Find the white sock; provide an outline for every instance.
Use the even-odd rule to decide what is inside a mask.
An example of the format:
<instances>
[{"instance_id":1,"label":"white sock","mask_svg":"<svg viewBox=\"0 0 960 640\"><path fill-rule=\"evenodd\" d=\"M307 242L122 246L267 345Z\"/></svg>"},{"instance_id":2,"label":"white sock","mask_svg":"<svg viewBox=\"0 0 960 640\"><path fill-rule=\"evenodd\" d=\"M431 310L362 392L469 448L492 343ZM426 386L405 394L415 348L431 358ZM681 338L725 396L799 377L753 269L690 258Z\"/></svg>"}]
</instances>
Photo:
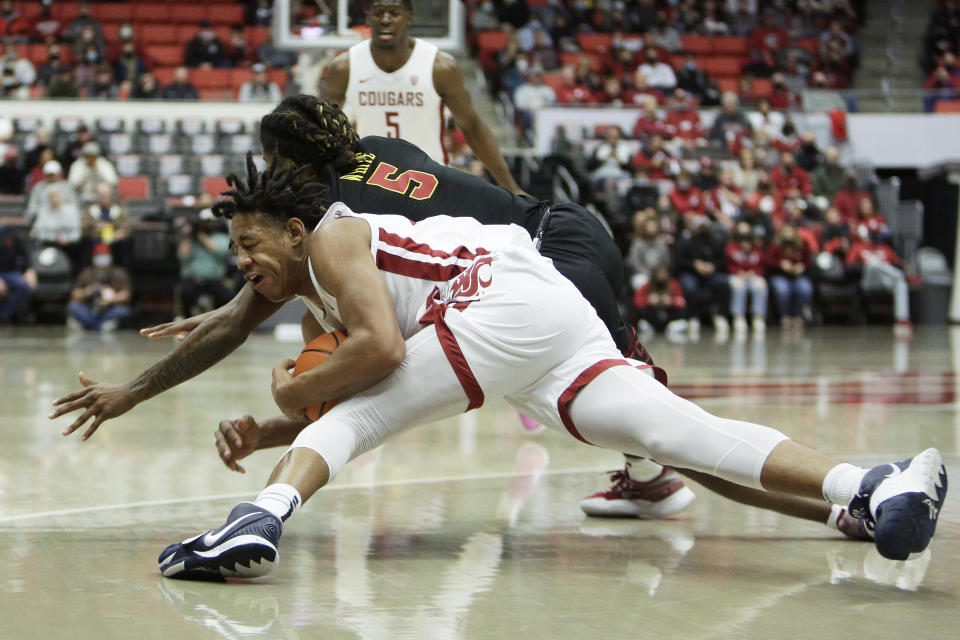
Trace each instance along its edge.
<instances>
[{"instance_id":1,"label":"white sock","mask_svg":"<svg viewBox=\"0 0 960 640\"><path fill-rule=\"evenodd\" d=\"M826 522L827 527L834 530L839 530L838 524L841 517L846 509L834 503L831 507L831 511Z\"/></svg>"},{"instance_id":2,"label":"white sock","mask_svg":"<svg viewBox=\"0 0 960 640\"><path fill-rule=\"evenodd\" d=\"M628 474L631 479L637 482L647 482L652 480L661 474L663 470L663 466L648 458L644 458L627 455L625 455Z\"/></svg>"},{"instance_id":3,"label":"white sock","mask_svg":"<svg viewBox=\"0 0 960 640\"><path fill-rule=\"evenodd\" d=\"M828 472L823 481L822 490L825 499L832 504L846 507L855 496L863 478L866 474L867 470L848 463L840 463Z\"/></svg>"},{"instance_id":4,"label":"white sock","mask_svg":"<svg viewBox=\"0 0 960 640\"><path fill-rule=\"evenodd\" d=\"M270 512L283 522L297 511L302 503L301 497L296 488L291 485L282 483L277 483L268 486L262 490L253 503L258 506Z\"/></svg>"}]
</instances>

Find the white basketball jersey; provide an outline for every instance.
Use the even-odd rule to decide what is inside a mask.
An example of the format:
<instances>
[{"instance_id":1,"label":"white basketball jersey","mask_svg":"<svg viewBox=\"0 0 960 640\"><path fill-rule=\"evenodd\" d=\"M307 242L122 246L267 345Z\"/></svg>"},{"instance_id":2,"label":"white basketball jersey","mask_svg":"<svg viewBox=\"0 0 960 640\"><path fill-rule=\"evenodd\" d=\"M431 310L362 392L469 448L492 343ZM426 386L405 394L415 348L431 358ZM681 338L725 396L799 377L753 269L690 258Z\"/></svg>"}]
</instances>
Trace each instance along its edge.
<instances>
[{"instance_id":1,"label":"white basketball jersey","mask_svg":"<svg viewBox=\"0 0 960 640\"><path fill-rule=\"evenodd\" d=\"M421 322L429 299L437 299L454 304L469 301L470 291L480 288L457 281L459 276L474 267L480 257L488 256L495 261L497 250L520 246L534 249L529 234L517 225L482 225L473 218L441 216L434 216L416 223L400 215L356 214L342 203L334 203L316 228L340 217L358 217L364 219L371 227L371 253L390 293L404 340L423 328ZM311 264L309 271L322 306L308 299L303 300L325 331L344 330L336 299L318 285ZM486 264L476 266L466 277L483 279Z\"/></svg>"},{"instance_id":2,"label":"white basketball jersey","mask_svg":"<svg viewBox=\"0 0 960 640\"><path fill-rule=\"evenodd\" d=\"M349 47L349 77L343 109L354 124L361 137L373 135L403 139L419 147L437 162L447 164L447 156L442 144L443 123L443 101L433 84L433 69L438 47L421 39L414 39L414 47L408 60L402 67L391 73L385 72L375 63L370 49L371 43L367 40Z\"/></svg>"}]
</instances>

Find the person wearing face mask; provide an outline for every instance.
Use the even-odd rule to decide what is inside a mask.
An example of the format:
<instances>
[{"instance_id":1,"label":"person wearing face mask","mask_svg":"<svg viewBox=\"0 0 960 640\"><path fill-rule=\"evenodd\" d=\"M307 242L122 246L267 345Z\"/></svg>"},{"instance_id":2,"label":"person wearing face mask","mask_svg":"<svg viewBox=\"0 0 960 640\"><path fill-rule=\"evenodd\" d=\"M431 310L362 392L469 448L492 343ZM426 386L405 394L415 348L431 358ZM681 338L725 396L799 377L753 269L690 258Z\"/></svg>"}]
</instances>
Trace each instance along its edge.
<instances>
[{"instance_id":1,"label":"person wearing face mask","mask_svg":"<svg viewBox=\"0 0 960 640\"><path fill-rule=\"evenodd\" d=\"M892 293L894 301L894 333L899 338L908 338L912 336L912 325L909 310L909 289L903 273L900 268L902 260L891 247L875 238L866 225L862 224L855 227L854 238L846 257L847 266L861 269L860 287L865 293L884 292Z\"/></svg>"},{"instance_id":2,"label":"person wearing face mask","mask_svg":"<svg viewBox=\"0 0 960 640\"><path fill-rule=\"evenodd\" d=\"M198 93L195 87L190 83L189 71L185 66L175 68L173 82L162 90L162 98L166 100L198 100Z\"/></svg>"},{"instance_id":3,"label":"person wearing face mask","mask_svg":"<svg viewBox=\"0 0 960 640\"><path fill-rule=\"evenodd\" d=\"M96 19L91 16L89 2L83 1L78 3L77 8L77 17L71 21L65 35L66 39L72 41L77 41L81 36L85 29L89 29L96 40L103 42L104 38L101 23Z\"/></svg>"},{"instance_id":4,"label":"person wearing face mask","mask_svg":"<svg viewBox=\"0 0 960 640\"><path fill-rule=\"evenodd\" d=\"M726 245L725 251L731 297L730 311L734 321L734 334L739 337L745 336L748 326L746 317L748 293L751 301L752 326L755 338L764 334L766 327L765 321L767 302L767 285L764 276L764 268L762 251L750 225L745 222L739 222L735 227L732 241Z\"/></svg>"},{"instance_id":5,"label":"person wearing face mask","mask_svg":"<svg viewBox=\"0 0 960 640\"><path fill-rule=\"evenodd\" d=\"M82 148L82 157L77 159L71 166L69 171L68 180L77 191L81 200L86 204L91 204L98 200L97 192L100 185L106 185L111 188L116 187L118 180L118 176L112 163L107 158L102 156L100 147L98 143L91 141L84 144Z\"/></svg>"},{"instance_id":6,"label":"person wearing face mask","mask_svg":"<svg viewBox=\"0 0 960 640\"><path fill-rule=\"evenodd\" d=\"M706 72L698 67L696 63L696 59L693 53L687 52L685 55L684 65L676 72L677 88L682 89L698 97L702 97L706 90L708 79Z\"/></svg>"},{"instance_id":7,"label":"person wearing face mask","mask_svg":"<svg viewBox=\"0 0 960 640\"><path fill-rule=\"evenodd\" d=\"M851 171L847 171L844 177L841 189L836 192L832 201L833 206L837 208L842 219L849 224L856 225L858 212L861 200L865 197L872 198L869 192L862 189L856 174Z\"/></svg>"},{"instance_id":8,"label":"person wearing face mask","mask_svg":"<svg viewBox=\"0 0 960 640\"><path fill-rule=\"evenodd\" d=\"M116 81L129 87L136 83L141 74L147 71L147 67L144 61L138 54L135 46L133 42L127 42L122 45L121 54L118 59L114 62L114 74Z\"/></svg>"},{"instance_id":9,"label":"person wearing face mask","mask_svg":"<svg viewBox=\"0 0 960 640\"><path fill-rule=\"evenodd\" d=\"M50 180L37 186L31 196L31 203L35 200L39 200L39 204L32 218L28 209L28 218L32 223L30 235L37 248L54 246L65 252L70 259L74 269L78 265L82 249L81 238L82 230L81 213L72 195L72 190L66 182L58 179L59 163L51 160L43 170ZM35 193L40 198L34 198Z\"/></svg>"},{"instance_id":10,"label":"person wearing face mask","mask_svg":"<svg viewBox=\"0 0 960 640\"><path fill-rule=\"evenodd\" d=\"M67 309L67 323L70 328L92 331L111 331L117 328L122 320L130 315L131 288L129 274L121 267L113 265L110 246L105 243L99 243L93 247L92 264L81 271L75 282Z\"/></svg>"},{"instance_id":11,"label":"person wearing face mask","mask_svg":"<svg viewBox=\"0 0 960 640\"><path fill-rule=\"evenodd\" d=\"M691 175L686 171L682 171L677 178L674 190L669 195L673 208L685 217L701 214L705 212L705 200L700 189L694 185Z\"/></svg>"},{"instance_id":12,"label":"person wearing face mask","mask_svg":"<svg viewBox=\"0 0 960 640\"><path fill-rule=\"evenodd\" d=\"M132 90L131 95L131 99L148 100L160 99L162 91L154 76L151 72L147 71L140 75Z\"/></svg>"},{"instance_id":13,"label":"person wearing face mask","mask_svg":"<svg viewBox=\"0 0 960 640\"><path fill-rule=\"evenodd\" d=\"M656 331L666 331L672 335L687 328L686 313L686 302L681 285L672 275L668 265L660 264L654 268L648 281L635 290L633 302L640 318L638 323L641 333L649 335Z\"/></svg>"},{"instance_id":14,"label":"person wearing face mask","mask_svg":"<svg viewBox=\"0 0 960 640\"><path fill-rule=\"evenodd\" d=\"M208 68L224 65L224 47L208 20L202 20L199 25L199 31L186 45L184 60L186 66L191 68L200 67Z\"/></svg>"},{"instance_id":15,"label":"person wearing face mask","mask_svg":"<svg viewBox=\"0 0 960 640\"><path fill-rule=\"evenodd\" d=\"M670 257L670 248L666 238L661 232L661 226L657 215L652 208L636 211L633 220L634 231L629 250L625 262L632 274L630 279L632 290L637 291L649 280L656 266L669 263Z\"/></svg>"},{"instance_id":16,"label":"person wearing face mask","mask_svg":"<svg viewBox=\"0 0 960 640\"><path fill-rule=\"evenodd\" d=\"M800 145L795 154L796 164L808 173L815 171L821 163L822 159L822 155L817 145L816 135L810 131L805 131L800 136Z\"/></svg>"},{"instance_id":17,"label":"person wearing face mask","mask_svg":"<svg viewBox=\"0 0 960 640\"><path fill-rule=\"evenodd\" d=\"M723 338L729 334L729 324L725 315L729 307L729 287L723 243L717 241L709 220L705 216L699 215L691 218L689 224L690 234L678 241L675 258L675 270L689 308L689 328L692 338L699 334L701 316L710 313L713 317L714 328L718 337Z\"/></svg>"},{"instance_id":18,"label":"person wearing face mask","mask_svg":"<svg viewBox=\"0 0 960 640\"><path fill-rule=\"evenodd\" d=\"M675 88L677 84L677 79L672 68L660 60L658 50L654 47L648 47L645 52L645 61L638 69L646 78L651 87L664 91L669 91Z\"/></svg>"},{"instance_id":19,"label":"person wearing face mask","mask_svg":"<svg viewBox=\"0 0 960 640\"><path fill-rule=\"evenodd\" d=\"M198 308L201 297L208 296L216 309L231 300L232 294L223 283L230 249L230 238L221 228L209 207L201 211L197 220L193 223L184 218L180 218L175 222L180 236L178 247L178 256L181 268L180 295L182 312L187 316L209 310Z\"/></svg>"},{"instance_id":20,"label":"person wearing face mask","mask_svg":"<svg viewBox=\"0 0 960 640\"><path fill-rule=\"evenodd\" d=\"M839 150L834 146L830 146L824 151L822 163L813 171L813 188L814 194L832 200L836 193L843 187L846 171L840 164L840 157Z\"/></svg>"},{"instance_id":21,"label":"person wearing face mask","mask_svg":"<svg viewBox=\"0 0 960 640\"><path fill-rule=\"evenodd\" d=\"M57 75L68 69L63 63L61 57L61 49L59 44L54 43L48 46L47 53L47 60L37 68L37 84L43 87L47 87Z\"/></svg>"},{"instance_id":22,"label":"person wearing face mask","mask_svg":"<svg viewBox=\"0 0 960 640\"><path fill-rule=\"evenodd\" d=\"M96 49L100 58L105 57L106 51L105 46L105 42L102 35L98 36L97 32L91 25L86 25L79 29L76 37L73 42L74 50L80 52L86 51L88 48L92 47Z\"/></svg>"},{"instance_id":23,"label":"person wearing face mask","mask_svg":"<svg viewBox=\"0 0 960 640\"><path fill-rule=\"evenodd\" d=\"M101 53L95 44L88 44L85 49L79 50L78 62L74 70L74 77L78 86L85 87L92 83L95 78L96 71L102 59Z\"/></svg>"},{"instance_id":24,"label":"person wearing face mask","mask_svg":"<svg viewBox=\"0 0 960 640\"><path fill-rule=\"evenodd\" d=\"M771 287L774 291L774 296L781 322L781 327L785 330L802 330L804 322L803 315L809 308L814 292L813 285L808 275L812 262L812 255L808 246L797 233L796 228L791 225L784 225L766 252L765 259Z\"/></svg>"}]
</instances>

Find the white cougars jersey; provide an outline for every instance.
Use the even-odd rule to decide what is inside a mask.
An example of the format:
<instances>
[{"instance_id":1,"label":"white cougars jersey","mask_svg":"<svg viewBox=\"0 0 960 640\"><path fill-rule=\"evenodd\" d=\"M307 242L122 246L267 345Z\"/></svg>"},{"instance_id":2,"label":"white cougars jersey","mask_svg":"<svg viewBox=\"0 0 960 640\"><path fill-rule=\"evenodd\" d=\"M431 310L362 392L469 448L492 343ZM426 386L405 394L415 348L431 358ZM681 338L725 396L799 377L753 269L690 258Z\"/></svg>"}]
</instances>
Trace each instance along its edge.
<instances>
[{"instance_id":1,"label":"white cougars jersey","mask_svg":"<svg viewBox=\"0 0 960 640\"><path fill-rule=\"evenodd\" d=\"M468 303L477 298L489 283L492 264L497 258L497 251L511 247L526 247L535 252L529 233L518 225L482 225L473 218L436 216L417 222L398 215L364 214L353 213L344 203L335 203L329 209L316 228L342 216L363 218L371 227L371 253L390 293L404 340L408 339L423 327L421 321L431 300L452 305ZM309 270L322 306L304 297L304 301L325 331L344 330L336 299L318 284L311 264Z\"/></svg>"},{"instance_id":2,"label":"white cougars jersey","mask_svg":"<svg viewBox=\"0 0 960 640\"><path fill-rule=\"evenodd\" d=\"M414 39L414 47L409 59L402 67L391 73L385 72L375 63L370 49L371 43L367 40L349 47L349 77L343 109L354 124L361 137L373 135L403 139L419 147L437 162L447 164L447 156L442 144L443 122L443 101L433 84L433 69L438 47L421 39Z\"/></svg>"}]
</instances>

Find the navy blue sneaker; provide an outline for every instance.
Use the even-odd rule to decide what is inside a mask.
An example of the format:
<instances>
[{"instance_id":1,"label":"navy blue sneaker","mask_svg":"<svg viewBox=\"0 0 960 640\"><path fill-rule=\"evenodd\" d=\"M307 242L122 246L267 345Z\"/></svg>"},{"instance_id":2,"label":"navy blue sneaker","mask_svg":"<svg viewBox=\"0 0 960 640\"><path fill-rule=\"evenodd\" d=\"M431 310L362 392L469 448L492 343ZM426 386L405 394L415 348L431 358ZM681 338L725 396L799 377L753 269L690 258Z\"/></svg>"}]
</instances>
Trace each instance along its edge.
<instances>
[{"instance_id":1,"label":"navy blue sneaker","mask_svg":"<svg viewBox=\"0 0 960 640\"><path fill-rule=\"evenodd\" d=\"M267 574L278 562L277 546L282 530L281 521L270 512L252 503L245 502L237 505L228 516L226 524L219 528L169 546L160 555L158 560L160 572L168 578L203 580L221 580L227 577L253 578Z\"/></svg>"},{"instance_id":2,"label":"navy blue sneaker","mask_svg":"<svg viewBox=\"0 0 960 640\"><path fill-rule=\"evenodd\" d=\"M883 557L894 560L905 560L918 555L926 548L933 536L947 490L947 475L939 452L933 447L905 461L873 467L863 479L857 494L848 507L850 516L863 519L867 534L872 533L877 550Z\"/></svg>"}]
</instances>

